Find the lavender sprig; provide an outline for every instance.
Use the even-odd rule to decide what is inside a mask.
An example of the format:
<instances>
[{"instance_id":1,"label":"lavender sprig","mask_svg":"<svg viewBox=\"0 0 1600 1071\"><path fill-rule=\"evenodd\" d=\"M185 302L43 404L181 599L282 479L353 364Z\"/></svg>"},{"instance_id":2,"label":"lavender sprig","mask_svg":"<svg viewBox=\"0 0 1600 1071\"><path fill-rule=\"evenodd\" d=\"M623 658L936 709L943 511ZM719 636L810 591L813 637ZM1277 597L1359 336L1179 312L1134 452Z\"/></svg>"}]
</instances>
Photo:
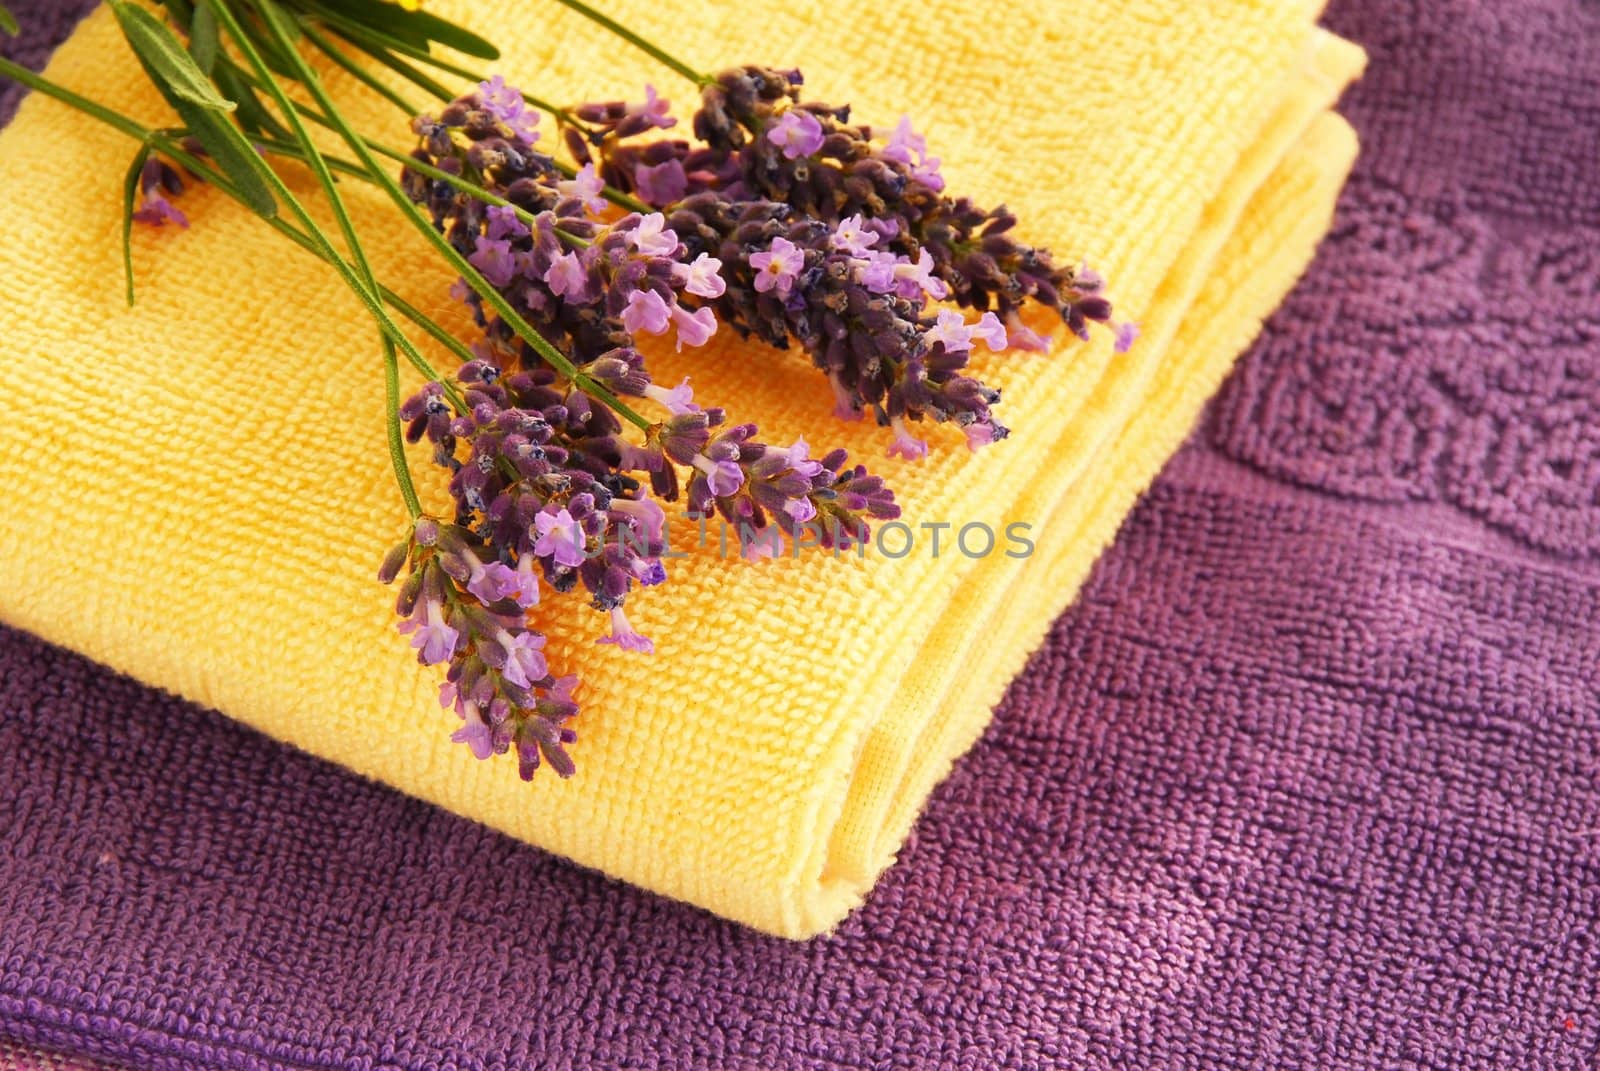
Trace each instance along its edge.
<instances>
[{"instance_id":1,"label":"lavender sprig","mask_svg":"<svg viewBox=\"0 0 1600 1071\"><path fill-rule=\"evenodd\" d=\"M380 571L380 581L391 583L408 564L411 568L397 600L401 634L408 635L422 665L448 665L447 677L440 691L440 705L454 709L464 724L450 739L467 745L479 760L515 749L522 779L530 780L543 762L565 778L576 771L566 746L576 741L576 732L565 725L579 710L571 695L577 679L551 675L544 652L545 636L526 626L525 611L537 598L537 587L499 561L484 561L486 547L468 530L424 517L415 522L410 538L391 551Z\"/></svg>"},{"instance_id":2,"label":"lavender sprig","mask_svg":"<svg viewBox=\"0 0 1600 1071\"><path fill-rule=\"evenodd\" d=\"M1046 341L1026 331L1019 314L1029 300L1053 309L1076 336L1086 339L1089 324L1113 319L1102 276L1085 268L1057 264L1048 250L1020 243L1009 233L1018 221L1003 205L986 211L968 197L948 197L938 158L929 156L926 141L904 116L879 144L875 127L849 123L850 108L800 100L801 73L748 65L724 71L704 91L693 127L708 149L697 161L697 168L731 176L755 194L790 205L829 224L855 216L894 224L885 246L908 256L927 249L936 274L949 288L952 301L981 311L994 310L1028 348L1042 348ZM1118 346L1124 350L1132 340L1131 328L1118 327Z\"/></svg>"}]
</instances>

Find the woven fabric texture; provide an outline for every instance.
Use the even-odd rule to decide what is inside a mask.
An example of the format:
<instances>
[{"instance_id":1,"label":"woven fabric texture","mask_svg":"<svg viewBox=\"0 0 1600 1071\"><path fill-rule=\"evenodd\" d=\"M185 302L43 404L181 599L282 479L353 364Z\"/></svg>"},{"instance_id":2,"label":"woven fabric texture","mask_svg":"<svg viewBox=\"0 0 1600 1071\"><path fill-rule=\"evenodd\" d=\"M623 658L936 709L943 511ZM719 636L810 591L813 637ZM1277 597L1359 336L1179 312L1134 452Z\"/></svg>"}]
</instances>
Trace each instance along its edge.
<instances>
[{"instance_id":1,"label":"woven fabric texture","mask_svg":"<svg viewBox=\"0 0 1600 1071\"><path fill-rule=\"evenodd\" d=\"M1312 271L1272 319L1180 455L1166 468L1000 706L988 731L935 794L893 869L834 936L800 945L770 938L585 870L342 770L18 631L0 629L0 1034L153 1069L825 1069L950 1068L1224 1071L1593 1071L1600 1048L1600 860L1600 555L1581 539L1600 530L1600 325L1593 300L1600 274L1600 11L1572 0L1335 0L1329 27L1369 48L1373 63L1343 105L1362 136L1363 156ZM30 44L68 4L20 0Z\"/></svg>"},{"instance_id":2,"label":"woven fabric texture","mask_svg":"<svg viewBox=\"0 0 1600 1071\"><path fill-rule=\"evenodd\" d=\"M658 644L652 659L593 644L604 622L572 600L549 599L538 613L556 670L583 678L578 778L519 783L513 762L478 762L447 738L452 719L437 708L438 672L418 670L392 628L391 595L370 578L401 517L381 443L383 402L373 330L335 278L208 190L187 200L200 227L139 236L142 299L131 312L118 300L119 136L49 100L27 99L0 143L0 182L15 188L45 168L74 173L45 218L20 199L1 207L0 296L33 312L0 338L0 361L12 371L12 419L0 427L0 618L363 773L612 875L773 933L805 938L838 923L892 860L931 789L982 730L994 705L1224 374L1311 256L1356 149L1350 128L1327 108L1363 62L1359 49L1313 27L1310 4L1191 4L1187 0L1037 5L998 25L972 20L952 1L909 30L881 3L766 2L746 9L635 2L611 6L679 54L718 63L756 56L805 69L818 92L853 101L860 115L926 114L954 185L1017 209L1033 234L1101 266L1144 335L1132 353L1113 359L1108 334L1040 358L996 356L983 372L1005 390L1013 440L975 456L951 441L925 466L882 459L885 436L872 426L839 427L836 436L892 479L913 522L1032 526L1032 556L913 553L838 559L823 553L752 568L679 527L673 584L639 598L633 618ZM613 96L663 72L576 16L511 3L438 5L495 30L507 72L558 99ZM730 342L709 352L657 357L659 378L691 374L701 399L725 400L779 443L829 427L827 386L804 361ZM154 121L163 113L106 10L86 21L51 63L57 79ZM374 265L418 303L441 308L449 281L416 238L389 225ZM351 191L358 222L372 235L393 213L373 191ZM352 90L365 129L381 129L387 104ZM1037 72L1071 68L1074 78L1047 82ZM52 240L69 217L79 240Z\"/></svg>"}]
</instances>

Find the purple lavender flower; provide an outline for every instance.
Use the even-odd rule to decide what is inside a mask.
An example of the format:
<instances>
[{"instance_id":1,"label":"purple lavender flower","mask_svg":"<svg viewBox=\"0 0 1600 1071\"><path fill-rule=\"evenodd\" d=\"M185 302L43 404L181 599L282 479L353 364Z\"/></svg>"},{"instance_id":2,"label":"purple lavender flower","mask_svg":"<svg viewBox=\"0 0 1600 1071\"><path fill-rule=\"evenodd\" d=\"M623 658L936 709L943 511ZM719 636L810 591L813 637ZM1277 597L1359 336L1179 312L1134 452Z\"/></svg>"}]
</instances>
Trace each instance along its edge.
<instances>
[{"instance_id":1,"label":"purple lavender flower","mask_svg":"<svg viewBox=\"0 0 1600 1071\"><path fill-rule=\"evenodd\" d=\"M186 228L190 225L187 216L160 193L145 194L141 204L131 217L137 222L158 227L170 222L182 228Z\"/></svg>"},{"instance_id":2,"label":"purple lavender flower","mask_svg":"<svg viewBox=\"0 0 1600 1071\"><path fill-rule=\"evenodd\" d=\"M518 216L514 208L508 206L490 205L485 208L485 216L487 223L487 238L491 240L514 239L525 237L529 234L528 228Z\"/></svg>"},{"instance_id":3,"label":"purple lavender flower","mask_svg":"<svg viewBox=\"0 0 1600 1071\"><path fill-rule=\"evenodd\" d=\"M525 108L525 102L519 90L507 84L501 75L497 74L489 79L477 84L476 88L483 106L497 121L504 122L517 115Z\"/></svg>"},{"instance_id":4,"label":"purple lavender flower","mask_svg":"<svg viewBox=\"0 0 1600 1071\"><path fill-rule=\"evenodd\" d=\"M513 632L503 631L497 635L505 660L502 672L506 680L521 688L527 688L548 675L547 663L542 650L545 640L542 635L529 631Z\"/></svg>"},{"instance_id":5,"label":"purple lavender flower","mask_svg":"<svg viewBox=\"0 0 1600 1071\"><path fill-rule=\"evenodd\" d=\"M531 555L523 555L519 561L514 574L514 588L507 593L521 608L528 609L538 604L540 596L537 575L534 570L535 557Z\"/></svg>"},{"instance_id":6,"label":"purple lavender flower","mask_svg":"<svg viewBox=\"0 0 1600 1071\"><path fill-rule=\"evenodd\" d=\"M935 274L936 266L927 248L921 248L915 261L905 260L896 266L897 291L903 299L914 300L924 293L936 300L943 299L948 293L947 285Z\"/></svg>"},{"instance_id":7,"label":"purple lavender flower","mask_svg":"<svg viewBox=\"0 0 1600 1071\"><path fill-rule=\"evenodd\" d=\"M649 638L633 629L620 606L610 610L611 626L611 634L596 640L597 644L618 646L625 650L641 653L654 653L654 644Z\"/></svg>"},{"instance_id":8,"label":"purple lavender flower","mask_svg":"<svg viewBox=\"0 0 1600 1071\"><path fill-rule=\"evenodd\" d=\"M1130 321L1116 324L1115 332L1114 351L1118 353L1125 353L1130 349L1140 333L1138 325Z\"/></svg>"},{"instance_id":9,"label":"purple lavender flower","mask_svg":"<svg viewBox=\"0 0 1600 1071\"><path fill-rule=\"evenodd\" d=\"M460 705L460 711L465 723L462 728L455 731L450 738L452 742L467 744L475 758L483 761L494 754L493 735L476 702L466 701Z\"/></svg>"},{"instance_id":10,"label":"purple lavender flower","mask_svg":"<svg viewBox=\"0 0 1600 1071\"><path fill-rule=\"evenodd\" d=\"M659 96L653 85L646 83L645 88L645 100L642 104L629 106L627 114L644 120L651 126L662 129L671 128L678 121L670 115L670 102Z\"/></svg>"},{"instance_id":11,"label":"purple lavender flower","mask_svg":"<svg viewBox=\"0 0 1600 1071\"><path fill-rule=\"evenodd\" d=\"M911 175L934 193L944 190L944 181L939 172L940 159L928 157L926 139L913 130L909 116L903 116L891 134L883 151L883 157L906 165L911 169Z\"/></svg>"},{"instance_id":12,"label":"purple lavender flower","mask_svg":"<svg viewBox=\"0 0 1600 1071\"><path fill-rule=\"evenodd\" d=\"M702 251L692 263L675 265L674 278L685 292L698 296L713 299L723 296L726 290L726 284L721 275L722 261Z\"/></svg>"},{"instance_id":13,"label":"purple lavender flower","mask_svg":"<svg viewBox=\"0 0 1600 1071\"><path fill-rule=\"evenodd\" d=\"M424 664L438 664L448 661L456 651L460 638L458 630L449 626L445 621L441 604L436 601L430 600L419 604L412 616L399 623L398 631L412 636L411 646L419 651L419 661Z\"/></svg>"},{"instance_id":14,"label":"purple lavender flower","mask_svg":"<svg viewBox=\"0 0 1600 1071\"><path fill-rule=\"evenodd\" d=\"M516 271L516 260L509 241L492 239L480 236L476 239L474 252L469 255L468 259L490 284L500 289L509 285Z\"/></svg>"},{"instance_id":15,"label":"purple lavender flower","mask_svg":"<svg viewBox=\"0 0 1600 1071\"><path fill-rule=\"evenodd\" d=\"M897 417L891 421L894 437L888 451L888 456L899 456L909 461L919 461L926 458L929 449L926 441L918 439L911 435L904 421Z\"/></svg>"},{"instance_id":16,"label":"purple lavender flower","mask_svg":"<svg viewBox=\"0 0 1600 1071\"><path fill-rule=\"evenodd\" d=\"M867 257L871 255L871 248L878 242L880 235L864 225L862 215L858 213L840 221L829 239L829 246L837 251L848 253L856 257Z\"/></svg>"},{"instance_id":17,"label":"purple lavender flower","mask_svg":"<svg viewBox=\"0 0 1600 1071\"><path fill-rule=\"evenodd\" d=\"M132 216L135 221L157 227L170 223L186 229L190 225L187 216L173 204L169 198L183 192L183 182L175 169L155 157L149 157L142 166L139 181L141 204Z\"/></svg>"},{"instance_id":18,"label":"purple lavender flower","mask_svg":"<svg viewBox=\"0 0 1600 1071\"><path fill-rule=\"evenodd\" d=\"M780 557L785 549L781 530L773 525L756 531L740 531L741 556L746 562L757 563Z\"/></svg>"},{"instance_id":19,"label":"purple lavender flower","mask_svg":"<svg viewBox=\"0 0 1600 1071\"><path fill-rule=\"evenodd\" d=\"M554 185L561 196L574 198L580 201L586 210L592 213L599 213L605 210L607 202L602 195L605 185L592 162L583 165L572 179L559 181Z\"/></svg>"},{"instance_id":20,"label":"purple lavender flower","mask_svg":"<svg viewBox=\"0 0 1600 1071\"><path fill-rule=\"evenodd\" d=\"M476 86L483 109L525 144L530 146L537 141L539 134L536 128L540 117L537 111L528 107L520 90L506 84L502 76L497 74Z\"/></svg>"},{"instance_id":21,"label":"purple lavender flower","mask_svg":"<svg viewBox=\"0 0 1600 1071\"><path fill-rule=\"evenodd\" d=\"M787 450L775 449L770 452L782 458L790 470L810 481L824 472L824 464L810 457L810 448L803 438L799 438Z\"/></svg>"},{"instance_id":22,"label":"purple lavender flower","mask_svg":"<svg viewBox=\"0 0 1600 1071\"><path fill-rule=\"evenodd\" d=\"M759 292L776 291L779 297L787 296L805 263L803 252L793 243L784 237L775 237L768 250L751 254L747 261L755 272L754 287Z\"/></svg>"},{"instance_id":23,"label":"purple lavender flower","mask_svg":"<svg viewBox=\"0 0 1600 1071\"><path fill-rule=\"evenodd\" d=\"M622 325L629 334L637 335L641 333L660 334L665 332L670 322L672 309L660 295L652 290L635 290L628 297L626 306L621 316Z\"/></svg>"},{"instance_id":24,"label":"purple lavender flower","mask_svg":"<svg viewBox=\"0 0 1600 1071\"><path fill-rule=\"evenodd\" d=\"M782 507L785 514L793 521L798 524L804 524L815 518L818 512L813 502L807 497L788 500Z\"/></svg>"},{"instance_id":25,"label":"purple lavender flower","mask_svg":"<svg viewBox=\"0 0 1600 1071\"><path fill-rule=\"evenodd\" d=\"M554 258L543 276L545 282L553 294L578 303L587 303L591 298L589 283L589 271L578 252L567 251Z\"/></svg>"},{"instance_id":26,"label":"purple lavender flower","mask_svg":"<svg viewBox=\"0 0 1600 1071\"><path fill-rule=\"evenodd\" d=\"M814 154L822 147L824 136L821 124L815 116L801 109L789 109L767 131L767 139L782 151L783 155L791 160Z\"/></svg>"},{"instance_id":27,"label":"purple lavender flower","mask_svg":"<svg viewBox=\"0 0 1600 1071\"><path fill-rule=\"evenodd\" d=\"M1009 344L1005 327L993 312L985 312L971 329L971 338L985 343L991 351L998 352L1005 350Z\"/></svg>"},{"instance_id":28,"label":"purple lavender flower","mask_svg":"<svg viewBox=\"0 0 1600 1071\"><path fill-rule=\"evenodd\" d=\"M745 483L744 471L736 460L714 460L702 454L694 458L695 467L704 472L711 493L719 498L736 494Z\"/></svg>"},{"instance_id":29,"label":"purple lavender flower","mask_svg":"<svg viewBox=\"0 0 1600 1071\"><path fill-rule=\"evenodd\" d=\"M670 257L676 253L679 246L679 240L675 232L665 227L665 218L660 212L653 212L639 217L637 224L628 234L628 240L643 256Z\"/></svg>"},{"instance_id":30,"label":"purple lavender flower","mask_svg":"<svg viewBox=\"0 0 1600 1071\"><path fill-rule=\"evenodd\" d=\"M877 294L893 293L897 288L896 270L905 259L889 252L868 252L866 265L861 269L861 282L870 291Z\"/></svg>"},{"instance_id":31,"label":"purple lavender flower","mask_svg":"<svg viewBox=\"0 0 1600 1071\"><path fill-rule=\"evenodd\" d=\"M930 345L936 343L942 344L947 352L956 353L970 350L972 331L960 313L947 309L942 309L937 313L935 325L924 333L924 341Z\"/></svg>"},{"instance_id":32,"label":"purple lavender flower","mask_svg":"<svg viewBox=\"0 0 1600 1071\"><path fill-rule=\"evenodd\" d=\"M537 538L533 551L536 555L552 560L558 565L574 569L584 565L586 558L585 552L587 538L582 527L566 508L556 509L547 506L535 519Z\"/></svg>"},{"instance_id":33,"label":"purple lavender flower","mask_svg":"<svg viewBox=\"0 0 1600 1071\"><path fill-rule=\"evenodd\" d=\"M634 190L640 198L650 204L659 206L669 204L682 198L688 190L688 179L681 161L673 158L659 164L651 165L639 164L634 171Z\"/></svg>"},{"instance_id":34,"label":"purple lavender flower","mask_svg":"<svg viewBox=\"0 0 1600 1071\"><path fill-rule=\"evenodd\" d=\"M484 603L492 603L510 597L520 589L520 582L515 572L503 563L496 561L485 564L467 552L470 571L466 584L467 590Z\"/></svg>"},{"instance_id":35,"label":"purple lavender flower","mask_svg":"<svg viewBox=\"0 0 1600 1071\"><path fill-rule=\"evenodd\" d=\"M653 499L647 498L638 499L614 498L611 503L610 509L641 531L650 544L664 543L666 513Z\"/></svg>"},{"instance_id":36,"label":"purple lavender flower","mask_svg":"<svg viewBox=\"0 0 1600 1071\"><path fill-rule=\"evenodd\" d=\"M644 389L642 394L676 414L701 413L701 408L693 402L693 394L689 384L689 380L686 376L677 388L667 389L653 383Z\"/></svg>"},{"instance_id":37,"label":"purple lavender flower","mask_svg":"<svg viewBox=\"0 0 1600 1071\"><path fill-rule=\"evenodd\" d=\"M1023 323L1017 311L1013 310L1007 314L1005 324L1010 344L1015 349L1037 352L1047 352L1052 341L1050 336L1036 332Z\"/></svg>"},{"instance_id":38,"label":"purple lavender flower","mask_svg":"<svg viewBox=\"0 0 1600 1071\"><path fill-rule=\"evenodd\" d=\"M683 346L697 347L702 345L714 335L717 329L717 322L713 312L708 306L691 311L675 304L671 310L671 319L677 330L677 349L681 351Z\"/></svg>"}]
</instances>

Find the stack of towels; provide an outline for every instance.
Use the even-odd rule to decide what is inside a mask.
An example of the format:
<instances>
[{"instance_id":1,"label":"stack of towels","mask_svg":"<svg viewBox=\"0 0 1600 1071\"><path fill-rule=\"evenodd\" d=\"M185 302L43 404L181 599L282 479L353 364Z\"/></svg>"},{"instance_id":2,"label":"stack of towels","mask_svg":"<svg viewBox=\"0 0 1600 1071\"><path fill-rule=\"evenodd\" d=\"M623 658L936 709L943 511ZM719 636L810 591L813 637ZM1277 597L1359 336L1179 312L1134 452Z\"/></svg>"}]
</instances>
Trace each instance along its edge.
<instances>
[{"instance_id":1,"label":"stack of towels","mask_svg":"<svg viewBox=\"0 0 1600 1071\"><path fill-rule=\"evenodd\" d=\"M0 187L36 191L41 176L68 175L43 212L31 196L0 203L0 299L14 311L0 344L9 413L0 440L0 620L218 710L293 744L585 865L771 933L801 939L829 929L859 903L894 857L930 791L983 729L991 709L1217 385L1312 256L1357 149L1352 131L1330 108L1364 62L1360 49L1314 27L1315 3L1055 0L984 15L953 0L906 9L864 0L756 0L726 7L682 0L622 0L606 10L707 70L749 61L802 68L809 93L890 124L905 110L926 131L952 189L1016 210L1027 239L1089 262L1108 278L1119 313L1143 331L1130 353L1061 336L1050 354L984 355L980 377L1002 388L1010 440L971 455L952 434L921 465L886 459L879 429L841 424L822 441L830 393L805 360L720 338L707 350L654 358L660 380L691 375L697 396L761 424L770 440L846 446L893 483L917 541L910 554L744 563L678 529L670 583L630 602L630 618L657 643L653 657L593 645L602 621L572 600L548 599L540 614L552 665L583 678L576 779L519 782L513 761L478 762L447 738L454 718L436 705L437 674L413 663L373 570L403 519L383 450L383 387L371 322L334 277L212 190L188 195L192 230L140 233L134 251L141 296L131 312L120 299L120 185L132 144L62 105L33 96L0 137ZM506 52L495 70L540 96L565 100L637 96L646 81L689 106L691 88L565 8L514 0L440 0L429 8L482 30ZM57 53L50 75L152 123L170 120L103 9ZM451 279L375 194L348 191L379 272L416 303L443 310ZM932 553L926 523L1029 525L1032 555ZM329 76L361 125L407 137L402 120L379 100Z\"/></svg>"}]
</instances>

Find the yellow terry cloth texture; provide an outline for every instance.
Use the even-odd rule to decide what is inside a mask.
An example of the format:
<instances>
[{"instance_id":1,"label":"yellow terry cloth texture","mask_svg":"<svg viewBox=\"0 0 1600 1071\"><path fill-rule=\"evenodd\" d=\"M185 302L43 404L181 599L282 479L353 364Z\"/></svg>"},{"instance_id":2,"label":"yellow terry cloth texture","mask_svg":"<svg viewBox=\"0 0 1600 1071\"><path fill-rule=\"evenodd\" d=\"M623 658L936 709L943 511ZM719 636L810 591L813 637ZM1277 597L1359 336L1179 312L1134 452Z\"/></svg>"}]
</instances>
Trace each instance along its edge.
<instances>
[{"instance_id":1,"label":"yellow terry cloth texture","mask_svg":"<svg viewBox=\"0 0 1600 1071\"><path fill-rule=\"evenodd\" d=\"M703 548L687 522L675 528L670 584L630 599L630 618L658 644L653 658L593 644L605 621L575 598L551 597L535 612L554 670L582 676L576 779L520 782L510 758L479 762L446 738L457 722L435 702L439 671L414 664L373 570L404 519L385 457L379 352L371 322L329 272L209 189L185 197L194 229L138 234L139 305L123 307L117 238L125 140L54 102L31 98L0 139L0 187L36 192L0 204L0 352L10 414L0 425L0 618L256 726L264 732L604 872L772 933L800 939L829 929L860 901L895 854L929 793L986 725L990 710L1239 353L1312 255L1357 148L1352 131L1328 109L1364 61L1359 49L1314 28L1314 3L1055 0L989 12L951 0L906 9L869 0L753 0L735 5L623 0L607 9L675 53L709 69L742 62L801 67L818 99L853 102L857 118L890 123L910 111L942 159L951 188L1018 211L1024 237L1103 270L1121 314L1144 327L1131 353L1113 356L1107 331L1042 355L982 355L977 372L1003 390L1011 440L970 455L953 429L927 428L935 451L921 466L885 458L882 430L831 421L828 385L801 357L741 344L725 330L707 350L651 355L660 381L691 375L698 399L760 423L769 442L845 446L894 484L917 543L905 557L808 554L755 566L720 556L715 530ZM490 33L507 52L496 70L547 99L637 98L645 80L688 105L688 86L558 5L517 0L441 0L430 8ZM152 122L167 117L103 11L58 52L51 75ZM378 271L409 298L469 329L445 295L451 278L373 192L345 183ZM956 528L1028 523L1036 554L968 558L953 547ZM406 141L403 120L372 97L333 79L361 126ZM923 522L949 522L935 558ZM40 177L57 177L41 210Z\"/></svg>"}]
</instances>

